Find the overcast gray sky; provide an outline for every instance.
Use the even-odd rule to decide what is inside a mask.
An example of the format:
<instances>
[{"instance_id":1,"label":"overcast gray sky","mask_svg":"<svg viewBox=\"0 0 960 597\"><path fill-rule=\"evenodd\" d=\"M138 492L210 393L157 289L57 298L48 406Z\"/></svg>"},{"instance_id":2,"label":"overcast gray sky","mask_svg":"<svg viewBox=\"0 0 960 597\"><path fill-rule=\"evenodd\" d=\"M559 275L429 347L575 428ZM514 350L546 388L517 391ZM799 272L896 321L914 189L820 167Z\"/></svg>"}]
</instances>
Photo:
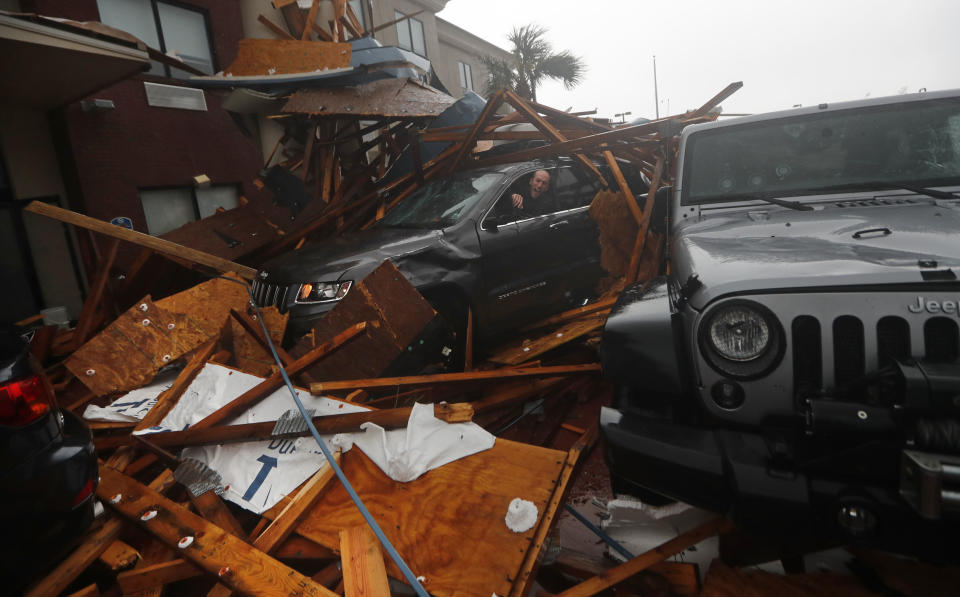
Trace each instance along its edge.
<instances>
[{"instance_id":1,"label":"overcast gray sky","mask_svg":"<svg viewBox=\"0 0 960 597\"><path fill-rule=\"evenodd\" d=\"M682 111L701 105L731 82L742 80L745 86L722 105L726 113L755 113L820 103L884 96L915 91L960 88L960 0L917 0L897 3L860 0L746 1L668 0L657 3L635 0L451 0L439 16L508 50L506 36L513 27L535 22L549 29L548 38L556 49L567 49L583 58L589 69L581 85L570 91L555 83L546 83L538 92L539 101L561 109L586 110L598 108L600 117L631 110L633 116L653 117L655 112L652 58L655 54L661 116Z\"/></svg>"}]
</instances>

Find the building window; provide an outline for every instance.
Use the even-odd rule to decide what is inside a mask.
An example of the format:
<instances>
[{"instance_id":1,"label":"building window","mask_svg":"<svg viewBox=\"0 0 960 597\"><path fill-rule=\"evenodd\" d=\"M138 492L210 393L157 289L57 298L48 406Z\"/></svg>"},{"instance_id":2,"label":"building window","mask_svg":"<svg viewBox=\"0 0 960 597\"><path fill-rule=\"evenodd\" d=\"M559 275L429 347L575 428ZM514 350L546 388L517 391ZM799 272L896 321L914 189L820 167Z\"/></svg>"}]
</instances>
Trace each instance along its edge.
<instances>
[{"instance_id":1,"label":"building window","mask_svg":"<svg viewBox=\"0 0 960 597\"><path fill-rule=\"evenodd\" d=\"M205 188L183 187L156 189L140 189L140 196L149 234L158 236L180 227L187 223L213 215L219 207L227 210L237 207L239 199L239 193L237 185L216 185Z\"/></svg>"},{"instance_id":2,"label":"building window","mask_svg":"<svg viewBox=\"0 0 960 597\"><path fill-rule=\"evenodd\" d=\"M207 74L214 74L212 47L206 15L200 10L160 0L97 0L101 23L126 31L143 40L146 44ZM185 78L192 75L185 71L153 61L149 73L165 77Z\"/></svg>"},{"instance_id":3,"label":"building window","mask_svg":"<svg viewBox=\"0 0 960 597\"><path fill-rule=\"evenodd\" d=\"M361 30L365 30L367 28L365 12L363 9L363 0L349 0L348 4L359 21L361 25Z\"/></svg>"},{"instance_id":4,"label":"building window","mask_svg":"<svg viewBox=\"0 0 960 597\"><path fill-rule=\"evenodd\" d=\"M396 23L398 38L398 46L402 48L413 52L421 56L426 57L424 30L422 21L412 17ZM395 19L400 19L404 17L404 13L395 10Z\"/></svg>"},{"instance_id":5,"label":"building window","mask_svg":"<svg viewBox=\"0 0 960 597\"><path fill-rule=\"evenodd\" d=\"M473 91L474 89L472 77L472 69L470 64L458 62L459 76L462 89Z\"/></svg>"}]
</instances>

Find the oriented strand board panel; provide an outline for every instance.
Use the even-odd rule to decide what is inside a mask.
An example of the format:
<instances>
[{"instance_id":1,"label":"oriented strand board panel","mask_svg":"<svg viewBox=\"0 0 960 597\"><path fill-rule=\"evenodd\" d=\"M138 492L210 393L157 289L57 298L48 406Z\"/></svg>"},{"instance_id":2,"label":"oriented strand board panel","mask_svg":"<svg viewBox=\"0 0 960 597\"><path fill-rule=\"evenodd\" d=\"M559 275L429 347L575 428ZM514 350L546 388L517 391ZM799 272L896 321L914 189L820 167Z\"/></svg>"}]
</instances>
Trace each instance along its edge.
<instances>
[{"instance_id":1,"label":"oriented strand board panel","mask_svg":"<svg viewBox=\"0 0 960 597\"><path fill-rule=\"evenodd\" d=\"M238 44L237 59L225 70L225 74L235 76L263 76L298 73L310 73L318 71L350 67L352 45L347 43L289 40L259 39L241 39Z\"/></svg>"},{"instance_id":2,"label":"oriented strand board panel","mask_svg":"<svg viewBox=\"0 0 960 597\"><path fill-rule=\"evenodd\" d=\"M566 457L564 452L498 439L493 448L437 468L408 484L392 481L359 450L352 450L343 455L343 471L391 542L416 575L425 577L424 587L430 594L443 597L471 595L485 597L508 594L538 526L523 533L515 533L506 526L504 519L511 501L517 497L533 502L539 511L538 524L551 497ZM338 550L340 530L363 524L363 519L341 484L335 482L298 528L299 534L334 550ZM395 578L402 578L393 561L387 560L388 573Z\"/></svg>"},{"instance_id":3,"label":"oriented strand board panel","mask_svg":"<svg viewBox=\"0 0 960 597\"><path fill-rule=\"evenodd\" d=\"M227 317L230 317L230 309L244 310L249 300L247 292L247 283L235 276L227 274L228 279L214 278L181 292L157 301L157 305L166 310L184 314L203 331L209 338L219 334Z\"/></svg>"},{"instance_id":4,"label":"oriented strand board panel","mask_svg":"<svg viewBox=\"0 0 960 597\"><path fill-rule=\"evenodd\" d=\"M106 328L72 354L65 362L67 368L96 395L135 389L152 380L158 370L196 348L210 337L191 317L164 309L146 297L120 316Z\"/></svg>"},{"instance_id":5,"label":"oriented strand board panel","mask_svg":"<svg viewBox=\"0 0 960 597\"><path fill-rule=\"evenodd\" d=\"M342 301L332 310L315 323L313 343L306 339L293 348L292 354L298 358L317 345L330 341L335 336L354 324L365 321L379 322L379 327L368 326L366 332L321 360L307 371L316 380L360 379L379 376L418 336L436 315L435 311L390 261L384 261L381 265L353 287Z\"/></svg>"},{"instance_id":6,"label":"oriented strand board panel","mask_svg":"<svg viewBox=\"0 0 960 597\"><path fill-rule=\"evenodd\" d=\"M189 222L178 228L163 234L161 238L214 256L233 261L240 260L281 237L275 227L262 215L248 205L243 205L230 209L215 213L200 220Z\"/></svg>"},{"instance_id":7,"label":"oriented strand board panel","mask_svg":"<svg viewBox=\"0 0 960 597\"><path fill-rule=\"evenodd\" d=\"M601 250L601 265L608 274L614 277L623 277L630 263L633 249L639 229L635 220L621 193L602 191L592 200L589 210L590 215L597 223L599 230L599 243Z\"/></svg>"},{"instance_id":8,"label":"oriented strand board panel","mask_svg":"<svg viewBox=\"0 0 960 597\"><path fill-rule=\"evenodd\" d=\"M286 113L297 113L326 116L347 116L351 117L370 116L404 118L437 116L456 101L452 96L413 80L388 78L353 87L302 89L295 92L281 110Z\"/></svg>"},{"instance_id":9,"label":"oriented strand board panel","mask_svg":"<svg viewBox=\"0 0 960 597\"><path fill-rule=\"evenodd\" d=\"M233 318L230 319L232 351L237 368L255 375L266 377L272 373L276 365L271 354ZM282 314L274 307L260 308L264 319L264 323L275 346L280 347L286 325L288 314Z\"/></svg>"}]
</instances>

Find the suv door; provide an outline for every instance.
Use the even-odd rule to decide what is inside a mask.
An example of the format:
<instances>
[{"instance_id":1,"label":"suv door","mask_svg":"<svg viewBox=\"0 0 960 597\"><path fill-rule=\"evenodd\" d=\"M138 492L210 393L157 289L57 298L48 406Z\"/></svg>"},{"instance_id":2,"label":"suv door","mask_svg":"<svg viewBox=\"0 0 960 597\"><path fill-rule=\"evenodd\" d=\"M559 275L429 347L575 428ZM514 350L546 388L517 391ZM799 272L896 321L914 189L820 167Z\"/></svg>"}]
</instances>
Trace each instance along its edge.
<instances>
[{"instance_id":1,"label":"suv door","mask_svg":"<svg viewBox=\"0 0 960 597\"><path fill-rule=\"evenodd\" d=\"M588 213L589 203L600 187L599 181L591 182L586 174L577 172L568 166L549 169L552 185L545 199L552 203L549 213L530 217L512 209L510 196L517 185L522 186L536 170L531 169L518 175L481 222L478 232L482 255L483 287L487 328L504 329L518 322L531 320L539 315L560 311L570 306L572 297L591 288L600 277L599 256L596 228ZM499 218L496 226L492 225L494 218Z\"/></svg>"}]
</instances>

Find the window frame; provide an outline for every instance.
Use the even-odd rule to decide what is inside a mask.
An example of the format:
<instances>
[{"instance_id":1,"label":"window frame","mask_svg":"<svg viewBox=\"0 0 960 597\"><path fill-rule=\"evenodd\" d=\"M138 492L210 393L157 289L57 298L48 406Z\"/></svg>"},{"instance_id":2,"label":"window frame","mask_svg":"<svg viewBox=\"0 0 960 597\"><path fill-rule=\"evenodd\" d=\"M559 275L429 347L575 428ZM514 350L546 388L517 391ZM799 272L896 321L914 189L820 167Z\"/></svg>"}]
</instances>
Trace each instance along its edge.
<instances>
[{"instance_id":1,"label":"window frame","mask_svg":"<svg viewBox=\"0 0 960 597\"><path fill-rule=\"evenodd\" d=\"M138 188L138 196L144 219L144 224L148 233L152 236L159 237L188 223L202 220L200 212L200 204L197 192L199 187L193 185L163 185L157 186L142 187ZM146 210L143 205L143 192L168 191L174 191L177 190L189 190L192 203L193 213L194 219L187 221L172 229L159 234L155 234L151 232ZM239 183L217 183L205 188L228 187L232 188L236 191L237 205L239 207L242 194L242 185Z\"/></svg>"},{"instance_id":2,"label":"window frame","mask_svg":"<svg viewBox=\"0 0 960 597\"><path fill-rule=\"evenodd\" d=\"M460 82L462 90L475 91L472 75L472 65L462 61L458 61L458 70L460 78Z\"/></svg>"},{"instance_id":3,"label":"window frame","mask_svg":"<svg viewBox=\"0 0 960 597\"><path fill-rule=\"evenodd\" d=\"M427 49L425 27L423 21L412 16L408 16L400 10L394 9L395 19L407 18L402 21L396 23L397 37L398 41L397 46L405 50L410 51L422 57L427 58ZM423 46L423 53L416 52L414 40L414 30L412 25L412 21L416 21L420 25L420 29ZM401 44L400 31L400 27L406 27L410 42L410 48L406 47Z\"/></svg>"},{"instance_id":4,"label":"window frame","mask_svg":"<svg viewBox=\"0 0 960 597\"><path fill-rule=\"evenodd\" d=\"M219 71L212 25L208 10L205 8L173 0L141 0L148 3L153 17L153 24L156 31L159 45L158 51L166 55L168 51L161 23L159 4L164 4L196 13L203 19L207 45L210 54L211 74ZM177 68L162 62L153 61L162 67L164 73L145 73L153 76L178 80L191 76L187 73L182 76L174 76L172 69ZM103 16L100 12L100 6L98 2L98 16L103 22Z\"/></svg>"}]
</instances>

